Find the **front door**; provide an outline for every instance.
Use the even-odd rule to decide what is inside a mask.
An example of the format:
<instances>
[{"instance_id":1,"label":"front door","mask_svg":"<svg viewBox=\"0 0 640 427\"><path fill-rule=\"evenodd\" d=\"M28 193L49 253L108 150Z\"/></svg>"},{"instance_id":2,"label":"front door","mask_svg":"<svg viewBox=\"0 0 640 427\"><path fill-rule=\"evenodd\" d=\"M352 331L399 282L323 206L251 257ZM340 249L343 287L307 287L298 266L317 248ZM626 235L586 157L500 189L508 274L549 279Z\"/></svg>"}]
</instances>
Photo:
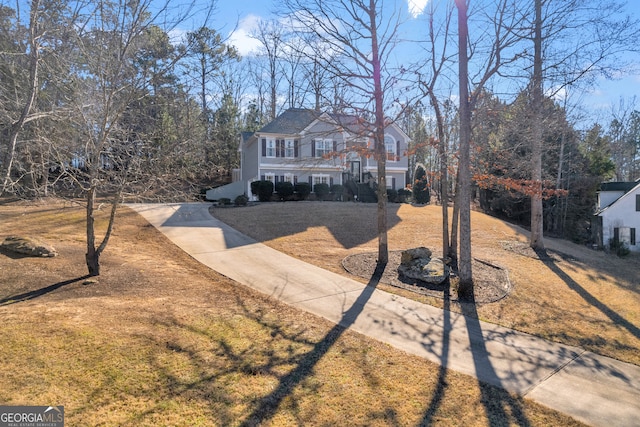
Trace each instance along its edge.
<instances>
[{"instance_id":1,"label":"front door","mask_svg":"<svg viewBox=\"0 0 640 427\"><path fill-rule=\"evenodd\" d=\"M361 162L359 161L352 161L351 164L351 173L353 177L353 178L357 183L361 182Z\"/></svg>"}]
</instances>

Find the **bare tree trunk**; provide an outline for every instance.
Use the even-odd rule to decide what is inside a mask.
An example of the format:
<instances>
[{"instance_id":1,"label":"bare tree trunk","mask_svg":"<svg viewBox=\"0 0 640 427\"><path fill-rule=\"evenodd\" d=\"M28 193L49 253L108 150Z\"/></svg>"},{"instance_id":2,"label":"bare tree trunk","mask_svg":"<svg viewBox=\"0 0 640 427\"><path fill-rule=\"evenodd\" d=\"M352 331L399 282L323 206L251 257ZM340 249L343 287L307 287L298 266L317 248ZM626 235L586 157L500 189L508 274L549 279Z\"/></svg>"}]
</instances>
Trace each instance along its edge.
<instances>
[{"instance_id":1,"label":"bare tree trunk","mask_svg":"<svg viewBox=\"0 0 640 427\"><path fill-rule=\"evenodd\" d=\"M122 186L117 194L113 196L108 226L102 241L98 247L96 247L95 218L95 201L97 190L96 186L92 186L87 192L86 221L87 247L87 252L85 256L89 276L100 276L100 257L107 245L113 230L116 215L122 193Z\"/></svg>"},{"instance_id":2,"label":"bare tree trunk","mask_svg":"<svg viewBox=\"0 0 640 427\"><path fill-rule=\"evenodd\" d=\"M449 230L448 225L449 221L448 214L448 203L449 199L448 188L448 167L447 144L446 138L444 130L443 120L439 106L436 110L439 144L438 146L440 163L440 190L442 210L442 253L443 257L447 257L450 251L449 234Z\"/></svg>"},{"instance_id":3,"label":"bare tree trunk","mask_svg":"<svg viewBox=\"0 0 640 427\"><path fill-rule=\"evenodd\" d=\"M97 276L100 274L99 255L95 246L95 219L94 215L95 211L95 197L96 189L93 185L87 192L86 219L87 251L85 257L89 275L92 276Z\"/></svg>"},{"instance_id":4,"label":"bare tree trunk","mask_svg":"<svg viewBox=\"0 0 640 427\"><path fill-rule=\"evenodd\" d=\"M459 225L459 217L460 207L459 196L460 192L459 179L459 175L457 172L456 175L454 197L454 203L452 215L451 235L448 256L451 260L451 267L458 269L458 247Z\"/></svg>"},{"instance_id":5,"label":"bare tree trunk","mask_svg":"<svg viewBox=\"0 0 640 427\"><path fill-rule=\"evenodd\" d=\"M377 205L378 233L378 265L383 265L388 263L387 211L386 170L386 162L387 154L384 139L384 112L383 95L381 75L381 67L377 35L376 10L374 0L370 0L370 14L371 32L373 73L375 105L375 149L377 156L378 187L377 191L378 201Z\"/></svg>"},{"instance_id":6,"label":"bare tree trunk","mask_svg":"<svg viewBox=\"0 0 640 427\"><path fill-rule=\"evenodd\" d=\"M422 85L429 98L430 104L434 110L436 120L437 136L439 141L438 148L438 155L440 166L440 177L439 194L442 210L442 250L443 258L449 257L453 261L456 257L450 255L449 225L448 204L449 200L448 181L448 139L445 130L444 118L440 102L438 99L435 89L446 61L446 56L444 53L448 44L449 29L453 10L447 7L444 35L442 43L437 43L437 33L434 24L435 8L432 1L428 12L429 32L429 43L431 54L430 66L431 68L431 77L429 83ZM438 56L436 52L441 49L442 54Z\"/></svg>"},{"instance_id":7,"label":"bare tree trunk","mask_svg":"<svg viewBox=\"0 0 640 427\"><path fill-rule=\"evenodd\" d=\"M458 292L460 298L471 300L473 296L473 279L472 275L470 206L471 200L470 144L471 136L471 111L469 101L468 78L468 62L467 45L468 41L467 10L466 0L455 0L458 11L459 73L459 90L460 144L459 178L460 190L458 195L460 208L460 240L458 264L460 281Z\"/></svg>"},{"instance_id":8,"label":"bare tree trunk","mask_svg":"<svg viewBox=\"0 0 640 427\"><path fill-rule=\"evenodd\" d=\"M532 157L531 161L532 169L532 181L535 186L535 190L531 198L531 224L530 247L536 250L544 250L543 229L542 177L542 141L543 137L542 96L542 27L541 6L542 0L535 0L534 50L534 61L532 85L533 105L532 136L531 134Z\"/></svg>"}]
</instances>

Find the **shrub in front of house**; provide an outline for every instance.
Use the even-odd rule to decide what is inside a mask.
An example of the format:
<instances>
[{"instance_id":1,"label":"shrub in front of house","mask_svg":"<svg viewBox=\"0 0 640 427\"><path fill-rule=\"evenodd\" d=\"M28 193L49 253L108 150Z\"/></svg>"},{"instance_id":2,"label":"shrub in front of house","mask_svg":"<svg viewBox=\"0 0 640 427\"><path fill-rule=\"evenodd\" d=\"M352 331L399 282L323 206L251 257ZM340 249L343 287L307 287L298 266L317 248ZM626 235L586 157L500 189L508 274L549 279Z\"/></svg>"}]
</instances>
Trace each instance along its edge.
<instances>
[{"instance_id":1,"label":"shrub in front of house","mask_svg":"<svg viewBox=\"0 0 640 427\"><path fill-rule=\"evenodd\" d=\"M221 205L230 205L231 203L231 199L227 198L222 198L218 199L218 204Z\"/></svg>"},{"instance_id":2,"label":"shrub in front of house","mask_svg":"<svg viewBox=\"0 0 640 427\"><path fill-rule=\"evenodd\" d=\"M332 197L332 200L341 201L343 200L344 188L344 186L340 184L335 184L330 187L330 193Z\"/></svg>"},{"instance_id":3,"label":"shrub in front of house","mask_svg":"<svg viewBox=\"0 0 640 427\"><path fill-rule=\"evenodd\" d=\"M239 195L235 198L234 203L237 206L246 206L248 203L248 198L246 195L242 194L240 195Z\"/></svg>"},{"instance_id":4,"label":"shrub in front of house","mask_svg":"<svg viewBox=\"0 0 640 427\"><path fill-rule=\"evenodd\" d=\"M318 183L313 186L313 190L315 194L317 200L325 200L328 195L330 192L330 188L328 184L324 183Z\"/></svg>"},{"instance_id":5,"label":"shrub in front of house","mask_svg":"<svg viewBox=\"0 0 640 427\"><path fill-rule=\"evenodd\" d=\"M252 181L250 184L250 189L253 196L258 196L259 190L260 181Z\"/></svg>"},{"instance_id":6,"label":"shrub in front of house","mask_svg":"<svg viewBox=\"0 0 640 427\"><path fill-rule=\"evenodd\" d=\"M387 198L388 202L393 203L397 203L398 201L398 191L394 189L387 189Z\"/></svg>"},{"instance_id":7,"label":"shrub in front of house","mask_svg":"<svg viewBox=\"0 0 640 427\"><path fill-rule=\"evenodd\" d=\"M630 254L630 250L625 243L612 238L609 242L609 249L618 256L621 257L625 257L629 255Z\"/></svg>"},{"instance_id":8,"label":"shrub in front of house","mask_svg":"<svg viewBox=\"0 0 640 427\"><path fill-rule=\"evenodd\" d=\"M290 182L278 182L275 186L275 190L279 199L283 201L291 200L294 193L294 185Z\"/></svg>"},{"instance_id":9,"label":"shrub in front of house","mask_svg":"<svg viewBox=\"0 0 640 427\"><path fill-rule=\"evenodd\" d=\"M401 203L408 203L411 201L412 195L412 191L409 189L404 188L399 190L398 191L398 202Z\"/></svg>"},{"instance_id":10,"label":"shrub in front of house","mask_svg":"<svg viewBox=\"0 0 640 427\"><path fill-rule=\"evenodd\" d=\"M266 202L270 201L273 194L274 188L273 182L266 180L260 180L258 186L258 198L260 202Z\"/></svg>"},{"instance_id":11,"label":"shrub in front of house","mask_svg":"<svg viewBox=\"0 0 640 427\"><path fill-rule=\"evenodd\" d=\"M301 182L294 185L294 191L297 195L297 199L300 200L306 200L309 196L311 192L311 185L305 182Z\"/></svg>"}]
</instances>

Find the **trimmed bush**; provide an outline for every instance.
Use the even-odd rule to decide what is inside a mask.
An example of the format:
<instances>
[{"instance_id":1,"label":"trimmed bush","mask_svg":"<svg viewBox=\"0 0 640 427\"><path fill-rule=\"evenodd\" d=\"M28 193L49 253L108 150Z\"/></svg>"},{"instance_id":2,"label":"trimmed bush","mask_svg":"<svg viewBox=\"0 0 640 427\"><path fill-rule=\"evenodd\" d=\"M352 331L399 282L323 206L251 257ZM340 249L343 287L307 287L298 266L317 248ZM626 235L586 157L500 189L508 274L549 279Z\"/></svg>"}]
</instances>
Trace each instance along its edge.
<instances>
[{"instance_id":1,"label":"trimmed bush","mask_svg":"<svg viewBox=\"0 0 640 427\"><path fill-rule=\"evenodd\" d=\"M393 203L397 203L398 201L398 191L394 189L387 189L387 198L388 202Z\"/></svg>"},{"instance_id":2,"label":"trimmed bush","mask_svg":"<svg viewBox=\"0 0 640 427\"><path fill-rule=\"evenodd\" d=\"M246 206L248 203L248 198L246 195L242 194L243 195L239 195L235 198L234 203L237 206Z\"/></svg>"},{"instance_id":3,"label":"trimmed bush","mask_svg":"<svg viewBox=\"0 0 640 427\"><path fill-rule=\"evenodd\" d=\"M260 202L266 202L270 201L274 190L274 186L272 181L267 180L259 181L258 188L258 198Z\"/></svg>"},{"instance_id":4,"label":"trimmed bush","mask_svg":"<svg viewBox=\"0 0 640 427\"><path fill-rule=\"evenodd\" d=\"M253 196L258 196L259 190L260 181L254 181L250 183L250 189Z\"/></svg>"},{"instance_id":5,"label":"trimmed bush","mask_svg":"<svg viewBox=\"0 0 640 427\"><path fill-rule=\"evenodd\" d=\"M340 184L335 184L330 187L330 193L332 194L332 198L333 200L342 201L343 199L344 190L344 186Z\"/></svg>"},{"instance_id":6,"label":"trimmed bush","mask_svg":"<svg viewBox=\"0 0 640 427\"><path fill-rule=\"evenodd\" d=\"M311 192L311 185L305 182L303 182L295 184L294 189L295 193L297 193L299 201L300 200L306 200L310 194Z\"/></svg>"},{"instance_id":7,"label":"trimmed bush","mask_svg":"<svg viewBox=\"0 0 640 427\"><path fill-rule=\"evenodd\" d=\"M313 189L317 200L325 200L327 196L330 192L330 188L328 184L324 183L319 183L315 185L314 184Z\"/></svg>"},{"instance_id":8,"label":"trimmed bush","mask_svg":"<svg viewBox=\"0 0 640 427\"><path fill-rule=\"evenodd\" d=\"M231 203L231 199L227 198L221 198L217 200L220 205L230 205Z\"/></svg>"},{"instance_id":9,"label":"trimmed bush","mask_svg":"<svg viewBox=\"0 0 640 427\"><path fill-rule=\"evenodd\" d=\"M402 189L398 190L398 202L401 203L408 203L411 201L412 195L412 191L409 189L404 188L406 189Z\"/></svg>"},{"instance_id":10,"label":"trimmed bush","mask_svg":"<svg viewBox=\"0 0 640 427\"><path fill-rule=\"evenodd\" d=\"M294 185L290 182L278 182L275 186L275 190L278 196L281 201L291 200L294 193Z\"/></svg>"}]
</instances>

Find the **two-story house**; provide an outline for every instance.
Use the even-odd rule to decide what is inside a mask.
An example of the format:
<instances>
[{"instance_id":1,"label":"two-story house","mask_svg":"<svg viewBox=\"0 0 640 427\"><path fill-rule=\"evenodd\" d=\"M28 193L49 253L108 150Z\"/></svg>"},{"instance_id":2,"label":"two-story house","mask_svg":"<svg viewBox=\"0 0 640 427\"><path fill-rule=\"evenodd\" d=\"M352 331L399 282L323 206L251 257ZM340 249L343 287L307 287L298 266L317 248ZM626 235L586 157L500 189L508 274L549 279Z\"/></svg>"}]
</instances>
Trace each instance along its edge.
<instances>
[{"instance_id":1,"label":"two-story house","mask_svg":"<svg viewBox=\"0 0 640 427\"><path fill-rule=\"evenodd\" d=\"M271 122L252 134L243 134L240 147L241 167L235 179L243 183L244 193L250 196L250 183L257 180L288 181L293 183L306 182L313 185L320 183L346 185L347 181L362 182L371 177L377 181L377 163L373 155L373 138L370 125L354 116L331 114L308 109L288 109ZM387 155L386 164L386 186L392 189L400 189L405 187L408 167L407 153L409 138L395 123L389 122L385 129L384 138Z\"/></svg>"},{"instance_id":2,"label":"two-story house","mask_svg":"<svg viewBox=\"0 0 640 427\"><path fill-rule=\"evenodd\" d=\"M600 247L608 246L610 242L623 243L632 251L640 253L640 241L637 232L640 228L640 180L633 182L614 182L602 183L598 196L598 203L592 227L595 242Z\"/></svg>"}]
</instances>

